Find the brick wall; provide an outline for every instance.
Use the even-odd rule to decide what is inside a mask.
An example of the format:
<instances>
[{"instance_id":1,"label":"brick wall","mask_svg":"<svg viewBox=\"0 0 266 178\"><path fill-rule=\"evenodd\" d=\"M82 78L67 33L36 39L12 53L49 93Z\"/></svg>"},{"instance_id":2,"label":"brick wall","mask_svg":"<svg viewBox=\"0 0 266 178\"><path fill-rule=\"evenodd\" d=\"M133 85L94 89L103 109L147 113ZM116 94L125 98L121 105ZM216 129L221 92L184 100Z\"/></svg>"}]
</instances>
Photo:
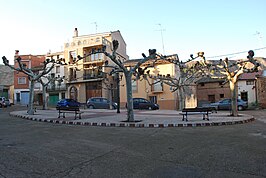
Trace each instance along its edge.
<instances>
[{"instance_id":1,"label":"brick wall","mask_svg":"<svg viewBox=\"0 0 266 178\"><path fill-rule=\"evenodd\" d=\"M228 83L224 85L222 85L218 82L211 82L213 83L209 83L199 84L197 86L197 98L199 103L203 101L209 101L209 96L211 95L215 96L214 97L215 102L216 102L224 98L230 98L230 91ZM221 97L222 95L223 97L223 98Z\"/></svg>"},{"instance_id":2,"label":"brick wall","mask_svg":"<svg viewBox=\"0 0 266 178\"><path fill-rule=\"evenodd\" d=\"M257 80L257 93L258 91L257 95L258 101L259 106L265 109L266 107L266 77L259 77Z\"/></svg>"}]
</instances>

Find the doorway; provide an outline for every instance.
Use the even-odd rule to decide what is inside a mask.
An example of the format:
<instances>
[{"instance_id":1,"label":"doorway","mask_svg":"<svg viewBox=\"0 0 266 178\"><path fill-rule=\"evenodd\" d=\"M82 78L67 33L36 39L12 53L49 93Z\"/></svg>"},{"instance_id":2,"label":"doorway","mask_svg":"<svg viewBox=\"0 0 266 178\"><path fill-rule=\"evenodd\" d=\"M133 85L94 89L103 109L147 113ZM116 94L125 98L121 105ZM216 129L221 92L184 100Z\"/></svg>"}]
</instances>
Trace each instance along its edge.
<instances>
[{"instance_id":1,"label":"doorway","mask_svg":"<svg viewBox=\"0 0 266 178\"><path fill-rule=\"evenodd\" d=\"M246 92L241 92L241 99L244 101L248 102L248 92L244 91Z\"/></svg>"}]
</instances>

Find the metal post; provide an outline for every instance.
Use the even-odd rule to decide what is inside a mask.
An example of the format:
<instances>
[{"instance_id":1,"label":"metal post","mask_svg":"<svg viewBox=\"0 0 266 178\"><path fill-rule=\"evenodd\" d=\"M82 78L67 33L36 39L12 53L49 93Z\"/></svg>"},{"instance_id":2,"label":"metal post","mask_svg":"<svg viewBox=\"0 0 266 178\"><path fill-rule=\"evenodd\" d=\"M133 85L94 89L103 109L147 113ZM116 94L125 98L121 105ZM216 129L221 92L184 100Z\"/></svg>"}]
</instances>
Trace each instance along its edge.
<instances>
[{"instance_id":1,"label":"metal post","mask_svg":"<svg viewBox=\"0 0 266 178\"><path fill-rule=\"evenodd\" d=\"M120 113L120 83L119 72L117 72L116 75L117 89L117 113Z\"/></svg>"}]
</instances>

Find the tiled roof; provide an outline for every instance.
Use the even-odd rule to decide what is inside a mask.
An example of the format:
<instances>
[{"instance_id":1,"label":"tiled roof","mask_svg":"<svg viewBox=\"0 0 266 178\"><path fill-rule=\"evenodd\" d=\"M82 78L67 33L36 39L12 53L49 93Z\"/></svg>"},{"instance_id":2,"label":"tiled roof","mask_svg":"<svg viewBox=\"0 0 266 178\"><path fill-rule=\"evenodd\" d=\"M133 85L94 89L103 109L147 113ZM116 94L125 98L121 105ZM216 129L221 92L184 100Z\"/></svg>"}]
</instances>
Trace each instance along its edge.
<instances>
[{"instance_id":1,"label":"tiled roof","mask_svg":"<svg viewBox=\"0 0 266 178\"><path fill-rule=\"evenodd\" d=\"M14 74L13 69L10 68L4 65L0 65L0 85L9 86L10 86L14 84Z\"/></svg>"},{"instance_id":2,"label":"tiled roof","mask_svg":"<svg viewBox=\"0 0 266 178\"><path fill-rule=\"evenodd\" d=\"M217 78L204 77L196 81L197 84L205 83L209 83L224 82L225 80L226 79Z\"/></svg>"},{"instance_id":3,"label":"tiled roof","mask_svg":"<svg viewBox=\"0 0 266 178\"><path fill-rule=\"evenodd\" d=\"M258 71L260 72L248 73L244 73L240 76L239 80L249 80L254 79L255 80L257 76L258 76L262 75L262 71Z\"/></svg>"}]
</instances>

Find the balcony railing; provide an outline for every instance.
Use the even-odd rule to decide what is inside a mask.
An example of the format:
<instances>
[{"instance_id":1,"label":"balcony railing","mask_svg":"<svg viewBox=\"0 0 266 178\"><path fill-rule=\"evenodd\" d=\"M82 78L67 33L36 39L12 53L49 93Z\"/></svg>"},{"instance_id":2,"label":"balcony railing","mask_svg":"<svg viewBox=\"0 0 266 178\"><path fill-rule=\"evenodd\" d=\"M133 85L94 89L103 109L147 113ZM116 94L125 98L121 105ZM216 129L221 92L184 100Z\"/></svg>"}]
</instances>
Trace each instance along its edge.
<instances>
[{"instance_id":1,"label":"balcony railing","mask_svg":"<svg viewBox=\"0 0 266 178\"><path fill-rule=\"evenodd\" d=\"M49 85L47 88L48 93L50 90L50 92L53 91L66 91L67 87L66 89L66 84L60 84L62 85L57 84L55 85Z\"/></svg>"},{"instance_id":2,"label":"balcony railing","mask_svg":"<svg viewBox=\"0 0 266 178\"><path fill-rule=\"evenodd\" d=\"M84 74L83 76L83 80L93 79L102 78L104 77L102 72L97 72L99 73Z\"/></svg>"},{"instance_id":3,"label":"balcony railing","mask_svg":"<svg viewBox=\"0 0 266 178\"><path fill-rule=\"evenodd\" d=\"M85 58L83 60L84 63L89 62L98 62L103 60L103 54L99 53L95 54L93 54L89 56L88 56Z\"/></svg>"}]
</instances>

